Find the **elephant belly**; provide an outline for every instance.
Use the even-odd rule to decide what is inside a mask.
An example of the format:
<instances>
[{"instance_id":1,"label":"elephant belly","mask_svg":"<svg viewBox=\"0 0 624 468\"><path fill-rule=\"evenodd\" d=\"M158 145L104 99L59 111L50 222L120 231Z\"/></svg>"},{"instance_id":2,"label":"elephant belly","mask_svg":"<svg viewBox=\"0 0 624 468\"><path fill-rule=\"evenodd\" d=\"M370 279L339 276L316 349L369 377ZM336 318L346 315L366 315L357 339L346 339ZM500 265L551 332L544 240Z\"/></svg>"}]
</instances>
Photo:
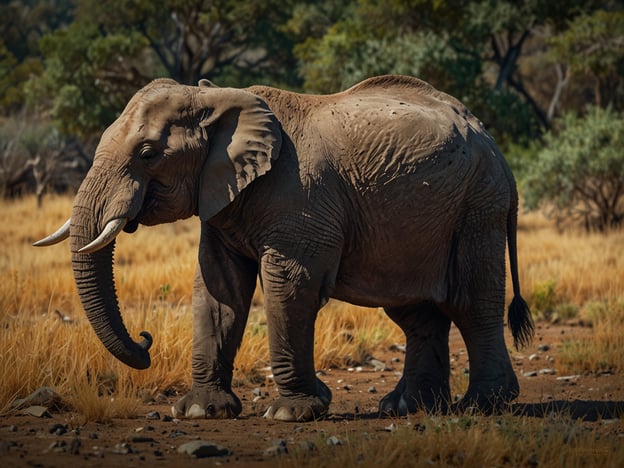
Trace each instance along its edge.
<instances>
[{"instance_id":1,"label":"elephant belly","mask_svg":"<svg viewBox=\"0 0 624 468\"><path fill-rule=\"evenodd\" d=\"M416 248L403 248L396 251L388 250L387 246L371 253L357 252L351 257L342 259L338 273L332 297L357 305L369 307L393 307L417 303L426 300L440 303L444 303L448 294L447 279L448 251L443 248L420 249Z\"/></svg>"}]
</instances>

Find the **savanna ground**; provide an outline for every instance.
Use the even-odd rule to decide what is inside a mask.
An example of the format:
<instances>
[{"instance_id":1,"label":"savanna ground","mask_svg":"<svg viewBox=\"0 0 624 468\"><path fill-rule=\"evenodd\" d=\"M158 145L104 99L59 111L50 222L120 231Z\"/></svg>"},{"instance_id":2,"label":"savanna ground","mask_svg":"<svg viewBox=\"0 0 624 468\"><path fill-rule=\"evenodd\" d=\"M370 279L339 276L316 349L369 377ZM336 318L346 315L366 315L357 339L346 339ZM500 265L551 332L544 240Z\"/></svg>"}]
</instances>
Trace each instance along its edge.
<instances>
[{"instance_id":1,"label":"savanna ground","mask_svg":"<svg viewBox=\"0 0 624 468\"><path fill-rule=\"evenodd\" d=\"M74 287L67 243L43 249L31 248L31 243L55 230L70 215L71 198L45 198L43 210L37 210L35 198L0 202L2 209L0 264L0 462L1 466L173 466L190 464L356 466L624 466L624 257L624 231L605 235L558 231L536 214L520 216L519 249L520 275L524 293L537 319L536 339L528 349L514 350L508 335L509 350L521 385L520 399L501 415L428 415L420 413L403 418L377 418L377 401L395 386L403 365L403 336L381 311L332 302L321 311L317 322L315 358L320 377L334 392L329 415L324 420L301 424L276 423L261 418L267 403L277 394L270 373L261 293L256 295L246 334L236 362L235 390L243 402L243 414L233 421L171 420L170 407L190 386L191 333L190 292L196 260L197 219L140 230L135 235L121 235L116 246L116 279L126 325L135 339L141 329L153 333L152 366L146 371L131 370L113 359L95 337L84 315ZM454 328L451 335L452 393L460 396L467 387L470 366L461 337ZM42 387L51 387L62 399L48 406L49 418L24 415L11 404ZM214 442L228 450L226 455L195 460L177 450L182 444L198 439Z\"/></svg>"}]
</instances>

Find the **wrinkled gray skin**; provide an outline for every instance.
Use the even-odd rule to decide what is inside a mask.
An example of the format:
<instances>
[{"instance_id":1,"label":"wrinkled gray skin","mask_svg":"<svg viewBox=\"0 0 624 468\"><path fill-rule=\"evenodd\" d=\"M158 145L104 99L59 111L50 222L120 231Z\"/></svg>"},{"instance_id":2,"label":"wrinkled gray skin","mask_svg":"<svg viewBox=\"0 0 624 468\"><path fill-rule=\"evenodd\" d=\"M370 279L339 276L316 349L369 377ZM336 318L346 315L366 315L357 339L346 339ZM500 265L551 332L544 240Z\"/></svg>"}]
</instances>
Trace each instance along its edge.
<instances>
[{"instance_id":1,"label":"wrinkled gray skin","mask_svg":"<svg viewBox=\"0 0 624 468\"><path fill-rule=\"evenodd\" d=\"M315 375L313 355L314 325L318 310L332 297L363 306L381 306L406 334L407 348L404 374L395 390L381 399L380 412L398 414L424 409L446 409L450 399L448 334L453 320L465 339L471 366L469 387L460 406L475 405L489 411L515 398L520 390L504 343L505 251L508 240L514 297L508 318L517 344L525 344L531 337L533 324L519 289L516 255L517 193L513 177L497 147L480 122L458 101L412 77L387 76L370 79L344 92L326 96L301 95L257 85L246 90L219 88L203 80L198 87L182 86L170 80L157 80L138 92L103 135L92 166L77 195L71 217L70 232L73 268L80 296L95 332L110 352L135 369L149 367L150 335L141 344L132 341L121 319L112 274L114 240L88 254L76 252L99 235L110 220L126 220L125 230L132 233L139 224L153 225L198 215L201 221L201 238L193 294L193 389L173 407L174 416L221 418L240 414L241 404L231 387L234 358L242 338L258 273L261 279L268 322L271 364L280 395L268 408L265 417L282 420L310 420L326 414L332 392Z\"/></svg>"}]
</instances>

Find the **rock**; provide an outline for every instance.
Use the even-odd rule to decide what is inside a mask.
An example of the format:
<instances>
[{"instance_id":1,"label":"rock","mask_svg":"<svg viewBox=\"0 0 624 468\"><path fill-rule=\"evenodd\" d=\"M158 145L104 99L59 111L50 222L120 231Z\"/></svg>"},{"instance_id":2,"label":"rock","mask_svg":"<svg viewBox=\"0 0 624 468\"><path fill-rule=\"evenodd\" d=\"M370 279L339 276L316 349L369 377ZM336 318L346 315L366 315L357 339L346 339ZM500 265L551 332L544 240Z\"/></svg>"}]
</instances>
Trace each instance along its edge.
<instances>
[{"instance_id":1,"label":"rock","mask_svg":"<svg viewBox=\"0 0 624 468\"><path fill-rule=\"evenodd\" d=\"M338 446L342 445L342 440L335 436L331 436L326 439L326 444L329 446Z\"/></svg>"},{"instance_id":2,"label":"rock","mask_svg":"<svg viewBox=\"0 0 624 468\"><path fill-rule=\"evenodd\" d=\"M63 440L57 440L49 445L45 451L44 449L44 453L54 452L55 453L63 453L67 451L67 445L65 441Z\"/></svg>"},{"instance_id":3,"label":"rock","mask_svg":"<svg viewBox=\"0 0 624 468\"><path fill-rule=\"evenodd\" d=\"M62 435L66 433L68 428L69 427L65 424L55 423L56 424L51 424L48 429L48 432L51 434Z\"/></svg>"},{"instance_id":4,"label":"rock","mask_svg":"<svg viewBox=\"0 0 624 468\"><path fill-rule=\"evenodd\" d=\"M79 455L80 453L80 448L82 444L79 438L74 438L70 444L69 451L70 454L75 455Z\"/></svg>"},{"instance_id":5,"label":"rock","mask_svg":"<svg viewBox=\"0 0 624 468\"><path fill-rule=\"evenodd\" d=\"M11 403L10 407L17 410L26 408L30 406L44 406L56 410L64 410L69 408L69 405L65 404L60 396L50 387L41 387L25 398L15 400Z\"/></svg>"},{"instance_id":6,"label":"rock","mask_svg":"<svg viewBox=\"0 0 624 468\"><path fill-rule=\"evenodd\" d=\"M264 454L270 456L276 456L286 454L288 454L287 443L284 439L278 439L273 441L271 445L264 452Z\"/></svg>"},{"instance_id":7,"label":"rock","mask_svg":"<svg viewBox=\"0 0 624 468\"><path fill-rule=\"evenodd\" d=\"M397 425L393 423L392 423L388 426L384 427L384 431L389 432L396 432L397 428Z\"/></svg>"},{"instance_id":8,"label":"rock","mask_svg":"<svg viewBox=\"0 0 624 468\"><path fill-rule=\"evenodd\" d=\"M372 358L367 361L367 364L373 367L375 371L383 371L390 370L386 365L385 363L381 361L374 358Z\"/></svg>"},{"instance_id":9,"label":"rock","mask_svg":"<svg viewBox=\"0 0 624 468\"><path fill-rule=\"evenodd\" d=\"M534 377L538 375L536 371L530 371L528 372L523 373L524 377Z\"/></svg>"},{"instance_id":10,"label":"rock","mask_svg":"<svg viewBox=\"0 0 624 468\"><path fill-rule=\"evenodd\" d=\"M397 351L405 353L406 351L406 345L404 344L399 344L397 343L390 346L390 348L391 351Z\"/></svg>"},{"instance_id":11,"label":"rock","mask_svg":"<svg viewBox=\"0 0 624 468\"><path fill-rule=\"evenodd\" d=\"M547 368L543 368L545 369L541 369L539 372L540 375L552 375L556 374L556 370L555 369Z\"/></svg>"},{"instance_id":12,"label":"rock","mask_svg":"<svg viewBox=\"0 0 624 468\"><path fill-rule=\"evenodd\" d=\"M557 381L567 381L565 382L576 380L581 377L578 374L576 375L561 376L556 378Z\"/></svg>"},{"instance_id":13,"label":"rock","mask_svg":"<svg viewBox=\"0 0 624 468\"><path fill-rule=\"evenodd\" d=\"M43 406L30 406L22 411L22 414L27 415L29 415L42 418L50 418L52 417L48 410L48 408Z\"/></svg>"},{"instance_id":14,"label":"rock","mask_svg":"<svg viewBox=\"0 0 624 468\"><path fill-rule=\"evenodd\" d=\"M146 419L151 420L160 420L161 418L159 412L155 411L150 411L145 417Z\"/></svg>"},{"instance_id":15,"label":"rock","mask_svg":"<svg viewBox=\"0 0 624 468\"><path fill-rule=\"evenodd\" d=\"M367 391L369 392L367 393L377 393L377 390L375 386L370 386L372 387L369 387Z\"/></svg>"},{"instance_id":16,"label":"rock","mask_svg":"<svg viewBox=\"0 0 624 468\"><path fill-rule=\"evenodd\" d=\"M316 445L314 442L307 440L302 440L298 445L301 450L308 452L312 452L318 450Z\"/></svg>"},{"instance_id":17,"label":"rock","mask_svg":"<svg viewBox=\"0 0 624 468\"><path fill-rule=\"evenodd\" d=\"M549 350L550 349L550 345L546 344L540 344L537 349L541 352L545 352Z\"/></svg>"},{"instance_id":18,"label":"rock","mask_svg":"<svg viewBox=\"0 0 624 468\"><path fill-rule=\"evenodd\" d=\"M414 423L413 429L418 432L422 432L426 431L426 425L420 423L416 423L415 425Z\"/></svg>"},{"instance_id":19,"label":"rock","mask_svg":"<svg viewBox=\"0 0 624 468\"><path fill-rule=\"evenodd\" d=\"M229 450L214 443L201 440L195 440L181 445L177 449L178 453L187 454L193 457L198 458L225 456L230 454Z\"/></svg>"},{"instance_id":20,"label":"rock","mask_svg":"<svg viewBox=\"0 0 624 468\"><path fill-rule=\"evenodd\" d=\"M538 354L534 353L529 356L529 359L530 361L539 360L540 358Z\"/></svg>"},{"instance_id":21,"label":"rock","mask_svg":"<svg viewBox=\"0 0 624 468\"><path fill-rule=\"evenodd\" d=\"M128 443L124 442L123 443L119 443L115 445L116 446L112 449L112 453L124 455L126 454L137 453Z\"/></svg>"},{"instance_id":22,"label":"rock","mask_svg":"<svg viewBox=\"0 0 624 468\"><path fill-rule=\"evenodd\" d=\"M146 436L134 436L130 438L130 442L135 443L146 443L155 442L154 438Z\"/></svg>"}]
</instances>

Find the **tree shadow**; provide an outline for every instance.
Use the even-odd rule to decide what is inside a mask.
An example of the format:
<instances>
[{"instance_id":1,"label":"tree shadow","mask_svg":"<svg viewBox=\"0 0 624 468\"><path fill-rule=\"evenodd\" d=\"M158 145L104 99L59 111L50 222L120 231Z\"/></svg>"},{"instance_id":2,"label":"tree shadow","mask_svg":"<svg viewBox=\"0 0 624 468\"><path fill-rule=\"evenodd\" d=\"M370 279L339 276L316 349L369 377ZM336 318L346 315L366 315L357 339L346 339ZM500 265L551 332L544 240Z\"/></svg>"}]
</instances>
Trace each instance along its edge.
<instances>
[{"instance_id":1,"label":"tree shadow","mask_svg":"<svg viewBox=\"0 0 624 468\"><path fill-rule=\"evenodd\" d=\"M589 422L610 419L624 419L624 401L573 400L572 401L560 400L548 401L550 402L532 403L515 403L509 406L506 410L502 410L502 414L510 414L514 416L523 416L537 418L545 418L551 416L565 416L575 420L581 420ZM370 420L387 419L395 419L397 415L385 414L380 414L376 412L365 413L340 412L336 413L329 413L325 418L336 421ZM448 416L461 414L461 412L450 411L442 413L428 413Z\"/></svg>"},{"instance_id":2,"label":"tree shadow","mask_svg":"<svg viewBox=\"0 0 624 468\"><path fill-rule=\"evenodd\" d=\"M513 415L541 418L551 415L566 415L573 419L581 419L584 421L597 421L603 419L622 419L624 416L624 401L571 400L573 401L557 400L539 403L516 403L512 405L510 410Z\"/></svg>"}]
</instances>

